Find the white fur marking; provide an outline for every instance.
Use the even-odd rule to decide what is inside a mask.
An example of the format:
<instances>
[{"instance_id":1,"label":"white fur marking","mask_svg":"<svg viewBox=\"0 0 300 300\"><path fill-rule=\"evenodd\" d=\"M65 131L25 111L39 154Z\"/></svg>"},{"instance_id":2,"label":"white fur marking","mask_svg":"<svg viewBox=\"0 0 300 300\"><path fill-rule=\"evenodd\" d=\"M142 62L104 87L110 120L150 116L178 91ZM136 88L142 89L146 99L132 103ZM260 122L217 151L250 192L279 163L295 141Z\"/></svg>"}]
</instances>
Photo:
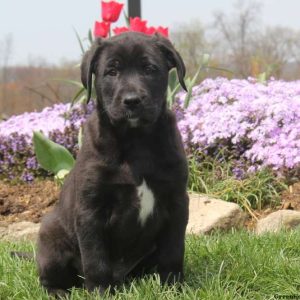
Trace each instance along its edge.
<instances>
[{"instance_id":1,"label":"white fur marking","mask_svg":"<svg viewBox=\"0 0 300 300\"><path fill-rule=\"evenodd\" d=\"M138 196L140 200L140 206L139 219L142 225L144 225L148 217L153 213L155 201L154 196L151 190L147 185L145 180L144 179L141 185L137 187L137 190Z\"/></svg>"},{"instance_id":2,"label":"white fur marking","mask_svg":"<svg viewBox=\"0 0 300 300\"><path fill-rule=\"evenodd\" d=\"M130 127L134 128L137 127L139 119L137 118L133 118L128 120L130 125Z\"/></svg>"}]
</instances>

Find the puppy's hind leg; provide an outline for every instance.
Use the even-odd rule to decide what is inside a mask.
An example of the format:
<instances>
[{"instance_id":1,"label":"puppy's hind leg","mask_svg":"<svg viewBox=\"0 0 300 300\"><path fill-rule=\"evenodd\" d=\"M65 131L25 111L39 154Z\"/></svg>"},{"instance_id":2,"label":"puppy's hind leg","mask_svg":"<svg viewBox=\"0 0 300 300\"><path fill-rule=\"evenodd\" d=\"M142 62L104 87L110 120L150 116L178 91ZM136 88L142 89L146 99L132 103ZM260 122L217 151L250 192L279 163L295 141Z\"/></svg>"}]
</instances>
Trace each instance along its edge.
<instances>
[{"instance_id":1,"label":"puppy's hind leg","mask_svg":"<svg viewBox=\"0 0 300 300\"><path fill-rule=\"evenodd\" d=\"M49 294L60 296L67 292L67 290L74 286L78 287L82 286L82 279L78 276L81 272L74 262L76 262L74 252L71 246L63 228L61 227L53 214L47 216L47 218L43 220L38 239L37 262L40 281L43 287L47 290Z\"/></svg>"}]
</instances>

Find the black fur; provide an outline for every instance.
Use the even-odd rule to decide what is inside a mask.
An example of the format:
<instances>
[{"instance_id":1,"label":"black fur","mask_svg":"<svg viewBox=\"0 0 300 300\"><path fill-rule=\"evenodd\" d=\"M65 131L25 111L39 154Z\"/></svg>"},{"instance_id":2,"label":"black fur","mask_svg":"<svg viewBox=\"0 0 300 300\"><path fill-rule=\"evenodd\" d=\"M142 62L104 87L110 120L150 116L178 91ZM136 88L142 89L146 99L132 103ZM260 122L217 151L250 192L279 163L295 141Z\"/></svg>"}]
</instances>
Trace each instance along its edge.
<instances>
[{"instance_id":1,"label":"black fur","mask_svg":"<svg viewBox=\"0 0 300 300\"><path fill-rule=\"evenodd\" d=\"M97 289L101 292L111 286L117 285L126 279L140 275L155 267L164 283L171 283L183 280L184 241L186 225L188 220L188 199L186 188L188 174L186 159L174 114L166 108L166 93L169 69L176 67L181 85L185 88L184 82L185 68L181 58L168 40L158 35L152 36L136 33L125 33L106 40L98 39L84 57L81 68L83 84L87 87L89 98L91 94L93 74L97 100L97 109L85 123L83 144L74 168L68 176L63 186L59 201L55 209L43 219L38 240L37 263L41 283L50 292L60 294L65 290L74 286L84 286L90 290ZM139 204L136 188L144 179L156 198L154 211L143 226L138 220Z\"/></svg>"}]
</instances>

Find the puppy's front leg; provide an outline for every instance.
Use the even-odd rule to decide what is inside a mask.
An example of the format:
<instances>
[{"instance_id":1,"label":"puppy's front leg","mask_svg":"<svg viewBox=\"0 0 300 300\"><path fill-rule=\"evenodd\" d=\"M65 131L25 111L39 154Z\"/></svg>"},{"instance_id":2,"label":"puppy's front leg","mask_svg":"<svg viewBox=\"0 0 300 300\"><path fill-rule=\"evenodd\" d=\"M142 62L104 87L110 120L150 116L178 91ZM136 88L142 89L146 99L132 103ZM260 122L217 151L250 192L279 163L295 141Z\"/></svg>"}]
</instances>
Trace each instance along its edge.
<instances>
[{"instance_id":1,"label":"puppy's front leg","mask_svg":"<svg viewBox=\"0 0 300 300\"><path fill-rule=\"evenodd\" d=\"M86 210L78 215L76 221L76 228L81 256L83 271L85 279L85 284L88 290L93 291L91 290L98 289L102 293L111 285L113 285L113 272L109 254L109 243L104 228L106 220L103 212L99 212L92 210Z\"/></svg>"},{"instance_id":2,"label":"puppy's front leg","mask_svg":"<svg viewBox=\"0 0 300 300\"><path fill-rule=\"evenodd\" d=\"M183 279L183 264L184 260L185 238L185 232L188 219L188 197L186 194L181 197L176 197L176 201L174 201L174 205L170 211L170 216L159 236L158 243L158 272L160 276L162 283L173 284L177 282L181 282Z\"/></svg>"}]
</instances>

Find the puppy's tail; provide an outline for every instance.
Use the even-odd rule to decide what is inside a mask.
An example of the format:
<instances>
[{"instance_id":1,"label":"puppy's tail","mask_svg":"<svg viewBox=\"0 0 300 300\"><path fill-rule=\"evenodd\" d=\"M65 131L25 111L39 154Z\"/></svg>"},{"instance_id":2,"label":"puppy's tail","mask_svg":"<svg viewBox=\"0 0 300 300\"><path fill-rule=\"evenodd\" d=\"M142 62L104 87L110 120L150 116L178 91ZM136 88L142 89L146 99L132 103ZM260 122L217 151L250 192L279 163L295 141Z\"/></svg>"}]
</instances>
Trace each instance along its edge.
<instances>
[{"instance_id":1,"label":"puppy's tail","mask_svg":"<svg viewBox=\"0 0 300 300\"><path fill-rule=\"evenodd\" d=\"M34 254L29 252L13 251L11 251L10 254L13 257L15 257L27 260L33 260L34 258Z\"/></svg>"}]
</instances>

